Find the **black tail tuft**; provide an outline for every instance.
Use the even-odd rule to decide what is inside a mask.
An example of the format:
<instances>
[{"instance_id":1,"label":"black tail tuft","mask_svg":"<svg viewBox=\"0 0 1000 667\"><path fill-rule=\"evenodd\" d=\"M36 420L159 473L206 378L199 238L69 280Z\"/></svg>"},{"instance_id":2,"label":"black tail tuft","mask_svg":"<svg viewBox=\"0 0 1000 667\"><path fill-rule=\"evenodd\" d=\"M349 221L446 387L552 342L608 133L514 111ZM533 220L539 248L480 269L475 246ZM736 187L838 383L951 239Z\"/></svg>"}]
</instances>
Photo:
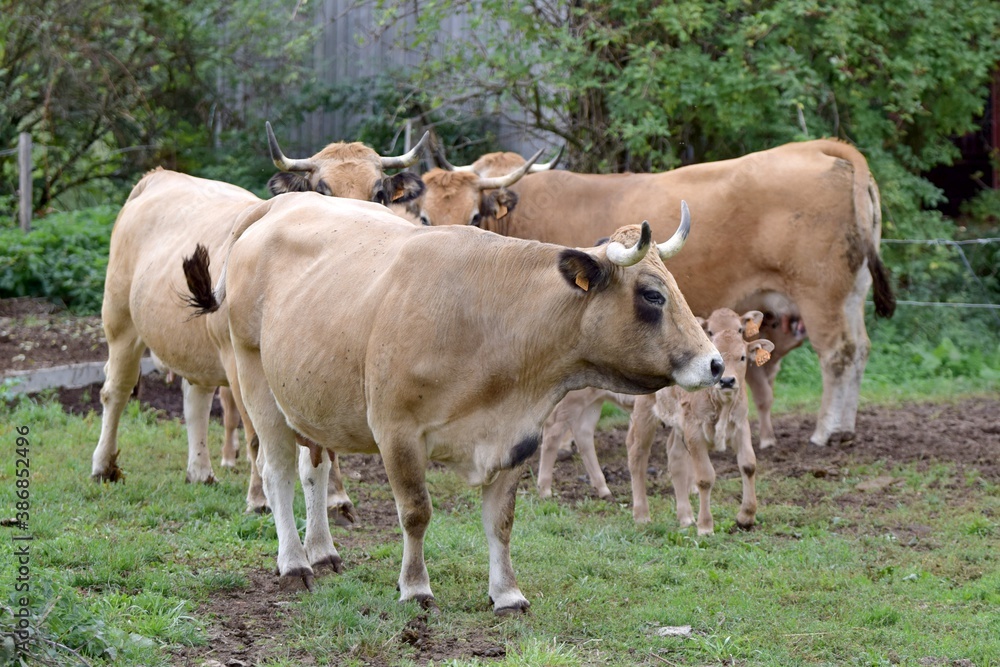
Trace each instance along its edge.
<instances>
[{"instance_id":1,"label":"black tail tuft","mask_svg":"<svg viewBox=\"0 0 1000 667\"><path fill-rule=\"evenodd\" d=\"M869 269L873 279L873 284L875 311L876 316L884 318L892 318L896 307L896 300L890 284L890 278L888 269L881 260L876 251L871 251L868 258Z\"/></svg>"},{"instance_id":2,"label":"black tail tuft","mask_svg":"<svg viewBox=\"0 0 1000 667\"><path fill-rule=\"evenodd\" d=\"M190 294L182 295L187 306L195 309L195 315L203 315L215 312L219 309L219 304L214 294L209 267L210 261L208 252L205 246L198 244L193 255L183 260L183 269Z\"/></svg>"}]
</instances>

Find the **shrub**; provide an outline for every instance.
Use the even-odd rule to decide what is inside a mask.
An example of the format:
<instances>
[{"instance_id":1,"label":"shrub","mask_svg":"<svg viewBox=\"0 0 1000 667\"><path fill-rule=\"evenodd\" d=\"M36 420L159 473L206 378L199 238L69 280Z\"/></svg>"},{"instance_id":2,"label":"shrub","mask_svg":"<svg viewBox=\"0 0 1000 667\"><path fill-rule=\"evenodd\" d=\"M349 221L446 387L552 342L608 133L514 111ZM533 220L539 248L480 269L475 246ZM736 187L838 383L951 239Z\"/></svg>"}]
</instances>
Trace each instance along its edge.
<instances>
[{"instance_id":1,"label":"shrub","mask_svg":"<svg viewBox=\"0 0 1000 667\"><path fill-rule=\"evenodd\" d=\"M51 215L35 222L33 230L26 234L18 229L7 229L0 231L0 297L37 296L60 302L77 313L95 313L100 311L108 257L109 240L117 209L110 204L71 212Z\"/></svg>"}]
</instances>

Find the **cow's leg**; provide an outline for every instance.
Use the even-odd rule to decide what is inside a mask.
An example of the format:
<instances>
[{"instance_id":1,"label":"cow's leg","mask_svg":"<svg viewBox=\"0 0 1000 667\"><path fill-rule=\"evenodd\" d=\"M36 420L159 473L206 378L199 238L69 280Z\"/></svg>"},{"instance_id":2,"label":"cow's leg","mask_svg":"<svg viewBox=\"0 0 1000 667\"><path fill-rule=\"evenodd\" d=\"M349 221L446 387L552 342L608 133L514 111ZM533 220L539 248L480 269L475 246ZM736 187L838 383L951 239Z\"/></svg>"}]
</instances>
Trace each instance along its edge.
<instances>
[{"instance_id":1,"label":"cow's leg","mask_svg":"<svg viewBox=\"0 0 1000 667\"><path fill-rule=\"evenodd\" d=\"M117 435L121 415L134 387L139 379L141 357L145 348L130 319L117 326L112 326L107 312L105 312L105 329L109 351L109 358L105 368L106 378L100 393L103 409L101 431L98 444L92 455L92 479L99 481L119 482L123 475L116 462L118 454Z\"/></svg>"},{"instance_id":2,"label":"cow's leg","mask_svg":"<svg viewBox=\"0 0 1000 667\"><path fill-rule=\"evenodd\" d=\"M491 484L482 487L482 519L489 550L489 595L496 614L501 615L521 612L529 608L529 603L518 588L510 556L510 542L515 513L515 503L517 486L522 472L522 466L512 469L502 470Z\"/></svg>"},{"instance_id":3,"label":"cow's leg","mask_svg":"<svg viewBox=\"0 0 1000 667\"><path fill-rule=\"evenodd\" d=\"M357 521L354 512L354 506L347 493L344 484L339 464L339 458L336 453L328 451L331 462L328 480L327 505L327 512L337 525L348 527Z\"/></svg>"},{"instance_id":4,"label":"cow's leg","mask_svg":"<svg viewBox=\"0 0 1000 667\"><path fill-rule=\"evenodd\" d=\"M773 389L775 377L780 367L780 359L773 358L760 368L753 364L748 366L746 379L751 391L757 411L760 434L759 448L765 449L776 444L776 439L771 418L771 410L774 398Z\"/></svg>"},{"instance_id":5,"label":"cow's leg","mask_svg":"<svg viewBox=\"0 0 1000 667\"><path fill-rule=\"evenodd\" d=\"M223 412L224 435L221 466L225 468L235 468L239 452L239 442L238 429L240 421L239 412L231 389L227 387L219 387L219 397Z\"/></svg>"},{"instance_id":6,"label":"cow's leg","mask_svg":"<svg viewBox=\"0 0 1000 667\"><path fill-rule=\"evenodd\" d=\"M425 480L427 461L425 449L416 442L407 447L406 440L389 438L378 438L385 469L395 500L399 519L403 534L403 553L401 571L398 582L401 601L415 599L424 607L433 605L433 598L423 552L424 537L432 514L432 506Z\"/></svg>"},{"instance_id":7,"label":"cow's leg","mask_svg":"<svg viewBox=\"0 0 1000 667\"><path fill-rule=\"evenodd\" d=\"M697 520L697 533L702 536L714 533L714 524L711 512L710 500L715 478L715 472L710 460L708 450L708 443L699 439L695 433L685 432L684 437L688 444L687 449L691 457L694 479L699 495L699 510Z\"/></svg>"},{"instance_id":8,"label":"cow's leg","mask_svg":"<svg viewBox=\"0 0 1000 667\"><path fill-rule=\"evenodd\" d=\"M259 446L258 465L262 473L263 487L273 512L278 539L277 572L283 588L298 588L304 586L311 590L313 583L313 572L296 527L293 504L296 478L297 445L294 434L280 410L268 386L257 350L249 349L239 360L239 394L249 417L247 424L252 423ZM325 510L321 513L325 521ZM311 519L307 513L307 522Z\"/></svg>"},{"instance_id":9,"label":"cow's leg","mask_svg":"<svg viewBox=\"0 0 1000 667\"><path fill-rule=\"evenodd\" d=\"M651 449L657 426L657 418L653 412L655 401L655 395L645 395L636 397L626 438L633 502L633 520L638 523L648 523L650 519L646 486L646 473Z\"/></svg>"},{"instance_id":10,"label":"cow's leg","mask_svg":"<svg viewBox=\"0 0 1000 667\"><path fill-rule=\"evenodd\" d=\"M250 467L250 476L247 495L246 513L266 513L269 509L263 490L263 483L258 462L260 452L259 439L254 428L252 421L249 417L243 397L238 375L235 357L231 349L223 349L221 355L223 365L230 383L229 391L244 428L244 436L246 441L247 457Z\"/></svg>"},{"instance_id":11,"label":"cow's leg","mask_svg":"<svg viewBox=\"0 0 1000 667\"><path fill-rule=\"evenodd\" d=\"M182 379L183 407L188 440L188 457L186 481L190 483L214 483L215 481L207 445L207 437L211 406L216 387L203 387L190 384L186 379Z\"/></svg>"},{"instance_id":12,"label":"cow's leg","mask_svg":"<svg viewBox=\"0 0 1000 667\"><path fill-rule=\"evenodd\" d=\"M537 483L537 487L540 497L547 498L552 496L551 487L555 462L564 442L568 443L572 439L571 430L567 421L561 418L558 404L543 426L543 435L540 450L540 458Z\"/></svg>"},{"instance_id":13,"label":"cow's leg","mask_svg":"<svg viewBox=\"0 0 1000 667\"><path fill-rule=\"evenodd\" d=\"M842 405L841 426L841 441L854 440L857 410L860 394L860 388L869 356L871 345L867 332L864 319L864 301L871 285L872 280L866 263L859 272L854 287L845 304L845 317L850 337L855 343L855 351L853 362L849 367L847 386L844 401Z\"/></svg>"},{"instance_id":14,"label":"cow's leg","mask_svg":"<svg viewBox=\"0 0 1000 667\"><path fill-rule=\"evenodd\" d=\"M674 491L677 517L680 528L687 528L695 523L694 513L690 501L690 496L693 483L693 461L686 442L682 434L678 428L674 428L669 435L667 443L668 461L668 468L671 478Z\"/></svg>"},{"instance_id":15,"label":"cow's leg","mask_svg":"<svg viewBox=\"0 0 1000 667\"><path fill-rule=\"evenodd\" d=\"M327 518L327 509L326 505L328 481L331 465L330 457L325 450L319 450L318 465L314 466L310 454L310 450L305 447L298 447L298 470L305 497L307 521L304 545L309 562L314 571L323 566L328 566L338 573L343 571L342 560L334 545Z\"/></svg>"},{"instance_id":16,"label":"cow's leg","mask_svg":"<svg viewBox=\"0 0 1000 667\"><path fill-rule=\"evenodd\" d=\"M742 480L742 502L736 518L737 525L740 529L749 530L755 522L757 506L755 487L756 460L752 445L748 423L740 427L740 431L737 435L739 442L737 454L737 460Z\"/></svg>"},{"instance_id":17,"label":"cow's leg","mask_svg":"<svg viewBox=\"0 0 1000 667\"><path fill-rule=\"evenodd\" d=\"M813 346L819 355L823 379L823 396L816 428L810 439L811 444L822 446L845 439L852 440L861 380L867 360L870 346L863 319L864 298L872 281L867 271L867 264L863 264L856 277L854 286L840 307L830 307L829 301L810 301L803 303L802 314Z\"/></svg>"},{"instance_id":18,"label":"cow's leg","mask_svg":"<svg viewBox=\"0 0 1000 667\"><path fill-rule=\"evenodd\" d=\"M596 447L594 438L597 425L600 419L603 403L603 398L588 404L583 408L572 426L575 440L584 466L590 479L590 483L597 492L600 498L607 500L613 500L614 498L608 486L596 454Z\"/></svg>"}]
</instances>

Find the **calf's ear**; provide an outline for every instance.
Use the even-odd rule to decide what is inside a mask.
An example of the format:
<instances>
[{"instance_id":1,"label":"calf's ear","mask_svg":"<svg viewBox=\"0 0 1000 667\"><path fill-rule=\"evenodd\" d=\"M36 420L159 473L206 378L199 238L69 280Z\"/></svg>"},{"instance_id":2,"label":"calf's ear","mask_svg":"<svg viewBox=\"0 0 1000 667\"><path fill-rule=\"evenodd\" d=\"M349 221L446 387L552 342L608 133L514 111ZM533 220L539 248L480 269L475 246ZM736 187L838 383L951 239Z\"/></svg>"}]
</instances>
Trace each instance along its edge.
<instances>
[{"instance_id":1,"label":"calf's ear","mask_svg":"<svg viewBox=\"0 0 1000 667\"><path fill-rule=\"evenodd\" d=\"M305 192L311 190L309 180L298 173L290 172L279 172L271 177L268 182L267 186L272 195L277 195L289 192Z\"/></svg>"},{"instance_id":2,"label":"calf's ear","mask_svg":"<svg viewBox=\"0 0 1000 667\"><path fill-rule=\"evenodd\" d=\"M393 176L385 178L384 183L385 190L389 195L390 201L394 203L406 203L418 198L425 192L425 185L418 175L408 172L402 172Z\"/></svg>"},{"instance_id":3,"label":"calf's ear","mask_svg":"<svg viewBox=\"0 0 1000 667\"><path fill-rule=\"evenodd\" d=\"M602 263L587 253L576 249L567 248L561 252L559 260L559 268L560 272L569 285L575 289L584 292L598 292L607 287L610 281L611 271L610 263Z\"/></svg>"},{"instance_id":4,"label":"calf's ear","mask_svg":"<svg viewBox=\"0 0 1000 667\"><path fill-rule=\"evenodd\" d=\"M772 342L766 339L758 339L747 344L747 349L748 355L752 355L757 366L763 366L770 358L770 353L774 350L774 346Z\"/></svg>"},{"instance_id":5,"label":"calf's ear","mask_svg":"<svg viewBox=\"0 0 1000 667\"><path fill-rule=\"evenodd\" d=\"M748 339L752 338L758 334L764 317L762 311L752 310L743 314L740 318L743 329L744 337Z\"/></svg>"}]
</instances>

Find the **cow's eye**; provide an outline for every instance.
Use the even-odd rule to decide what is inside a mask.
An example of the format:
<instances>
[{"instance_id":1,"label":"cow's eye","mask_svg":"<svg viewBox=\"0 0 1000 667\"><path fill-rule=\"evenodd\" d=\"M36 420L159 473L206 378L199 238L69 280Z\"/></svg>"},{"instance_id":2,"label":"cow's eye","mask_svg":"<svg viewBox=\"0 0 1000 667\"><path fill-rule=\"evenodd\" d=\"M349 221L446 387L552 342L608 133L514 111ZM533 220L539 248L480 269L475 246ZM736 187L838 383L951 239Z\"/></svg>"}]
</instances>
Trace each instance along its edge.
<instances>
[{"instance_id":1,"label":"cow's eye","mask_svg":"<svg viewBox=\"0 0 1000 667\"><path fill-rule=\"evenodd\" d=\"M665 303L665 297L658 291L649 289L645 289L640 293L644 300L653 305L658 306L663 306Z\"/></svg>"},{"instance_id":2,"label":"cow's eye","mask_svg":"<svg viewBox=\"0 0 1000 667\"><path fill-rule=\"evenodd\" d=\"M746 356L744 355L742 355L740 361L743 362L746 360Z\"/></svg>"},{"instance_id":3,"label":"cow's eye","mask_svg":"<svg viewBox=\"0 0 1000 667\"><path fill-rule=\"evenodd\" d=\"M474 226L478 226L481 221L481 215L479 212L475 212L472 216L469 224Z\"/></svg>"},{"instance_id":4,"label":"cow's eye","mask_svg":"<svg viewBox=\"0 0 1000 667\"><path fill-rule=\"evenodd\" d=\"M386 193L384 190L380 190L375 193L373 201L380 204L384 205L388 205L388 198Z\"/></svg>"},{"instance_id":5,"label":"cow's eye","mask_svg":"<svg viewBox=\"0 0 1000 667\"><path fill-rule=\"evenodd\" d=\"M426 226L430 226L431 222L429 218L425 213L421 213L419 217L421 224Z\"/></svg>"},{"instance_id":6,"label":"cow's eye","mask_svg":"<svg viewBox=\"0 0 1000 667\"><path fill-rule=\"evenodd\" d=\"M333 195L332 191L328 185L325 180L320 179L316 186L316 192L323 195L327 196L331 196Z\"/></svg>"},{"instance_id":7,"label":"cow's eye","mask_svg":"<svg viewBox=\"0 0 1000 667\"><path fill-rule=\"evenodd\" d=\"M741 334L745 333L744 332L744 328L743 327L739 327L738 329L738 333Z\"/></svg>"}]
</instances>

